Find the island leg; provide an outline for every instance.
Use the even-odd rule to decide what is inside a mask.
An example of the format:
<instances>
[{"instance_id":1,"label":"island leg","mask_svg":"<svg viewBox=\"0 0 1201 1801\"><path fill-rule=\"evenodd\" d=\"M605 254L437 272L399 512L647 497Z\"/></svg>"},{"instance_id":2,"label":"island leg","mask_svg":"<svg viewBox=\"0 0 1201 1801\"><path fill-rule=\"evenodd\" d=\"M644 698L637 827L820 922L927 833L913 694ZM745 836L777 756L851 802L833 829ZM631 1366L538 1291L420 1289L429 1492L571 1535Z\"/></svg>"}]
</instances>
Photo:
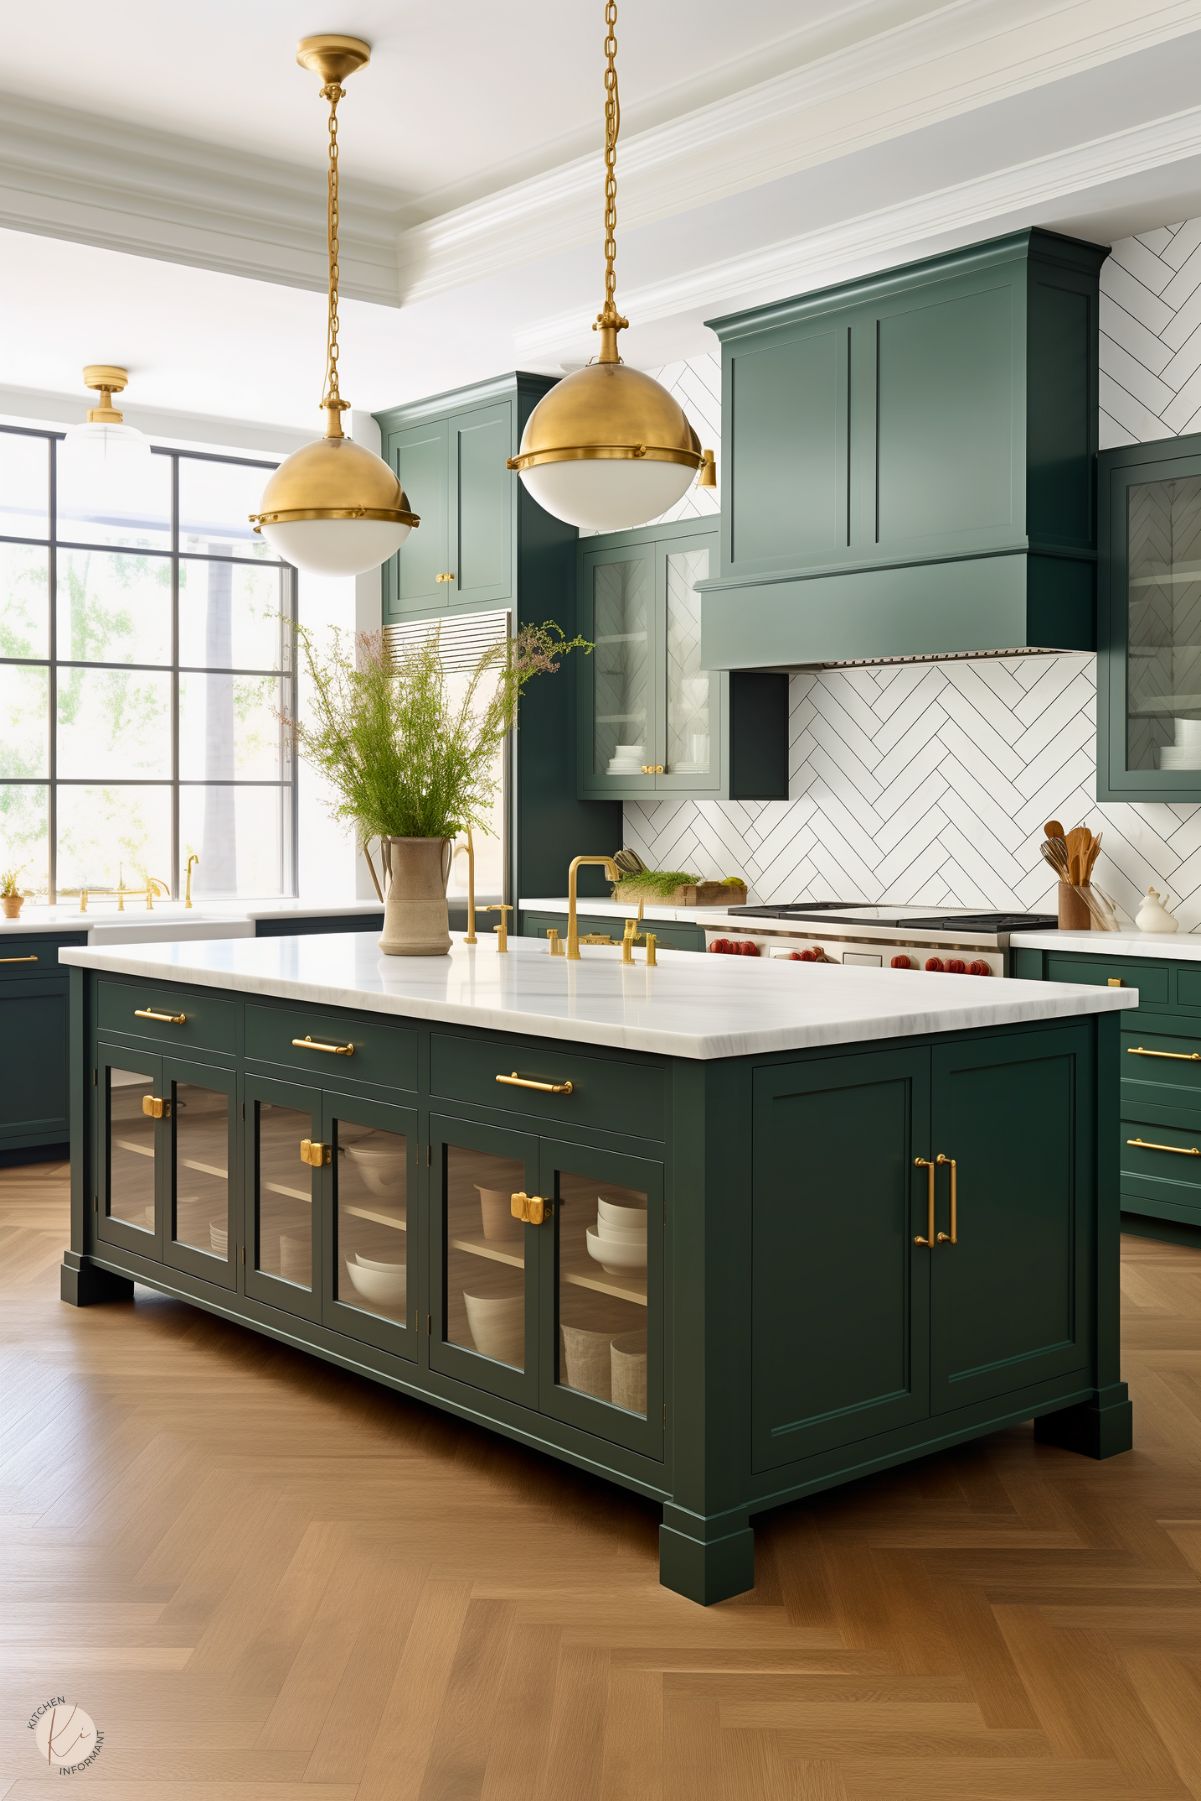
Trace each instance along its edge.
<instances>
[{"instance_id":1,"label":"island leg","mask_svg":"<svg viewBox=\"0 0 1201 1801\"><path fill-rule=\"evenodd\" d=\"M1132 1408L1126 1383L1118 1381L1099 1391L1093 1399L1034 1419L1034 1434L1037 1441L1055 1445L1098 1459L1105 1459L1132 1449Z\"/></svg>"},{"instance_id":2,"label":"island leg","mask_svg":"<svg viewBox=\"0 0 1201 1801\"><path fill-rule=\"evenodd\" d=\"M132 1300L134 1285L132 1279L104 1269L93 1263L90 1258L71 1250L66 1250L60 1270L60 1296L63 1301L76 1306L85 1306L103 1302Z\"/></svg>"},{"instance_id":3,"label":"island leg","mask_svg":"<svg viewBox=\"0 0 1201 1801\"><path fill-rule=\"evenodd\" d=\"M746 1511L736 1509L717 1515L701 1516L671 1503L664 1506L660 1535L660 1580L663 1586L705 1606L751 1589L754 1585L754 1534Z\"/></svg>"}]
</instances>

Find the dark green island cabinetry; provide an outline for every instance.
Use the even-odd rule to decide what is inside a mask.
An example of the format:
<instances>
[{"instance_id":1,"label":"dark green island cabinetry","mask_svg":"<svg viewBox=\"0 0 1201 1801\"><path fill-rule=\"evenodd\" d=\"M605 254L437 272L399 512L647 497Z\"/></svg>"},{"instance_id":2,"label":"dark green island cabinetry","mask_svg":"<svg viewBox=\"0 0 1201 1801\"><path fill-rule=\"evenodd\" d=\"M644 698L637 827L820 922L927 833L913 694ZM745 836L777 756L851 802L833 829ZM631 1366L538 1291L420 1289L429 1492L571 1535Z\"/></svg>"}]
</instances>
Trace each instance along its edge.
<instances>
[{"instance_id":1,"label":"dark green island cabinetry","mask_svg":"<svg viewBox=\"0 0 1201 1801\"><path fill-rule=\"evenodd\" d=\"M753 1514L1027 1418L1043 1437L1101 1458L1129 1447L1131 1410L1117 1364L1117 1166L1106 1117L1117 1082L1117 996L1022 987L1020 1024L1010 1024L1011 983L981 1004L975 984L940 977L924 1019L938 1028L909 1036L911 988L854 970L836 988L807 976L665 953L657 969L623 966L615 952L592 946L576 965L518 938L505 959L483 944L383 972L372 942L346 937L72 952L72 1241L62 1269L63 1298L78 1304L127 1298L141 1281L653 1498L662 1505L661 1580L702 1603L753 1585ZM879 1001L883 1018L852 1027L838 1010L845 994Z\"/></svg>"},{"instance_id":2,"label":"dark green island cabinetry","mask_svg":"<svg viewBox=\"0 0 1201 1801\"><path fill-rule=\"evenodd\" d=\"M0 1161L22 1160L29 1153L64 1146L68 1138L68 976L58 963L59 948L84 943L84 932L0 932Z\"/></svg>"}]
</instances>

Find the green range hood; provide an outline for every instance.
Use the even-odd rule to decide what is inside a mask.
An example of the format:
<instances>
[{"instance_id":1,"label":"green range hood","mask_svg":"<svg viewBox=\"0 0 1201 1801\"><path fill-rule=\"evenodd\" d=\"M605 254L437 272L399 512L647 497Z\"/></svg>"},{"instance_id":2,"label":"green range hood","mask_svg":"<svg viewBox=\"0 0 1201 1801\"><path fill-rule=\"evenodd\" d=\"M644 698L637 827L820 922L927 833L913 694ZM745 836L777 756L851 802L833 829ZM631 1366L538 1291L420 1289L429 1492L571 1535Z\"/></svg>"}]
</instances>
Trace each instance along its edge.
<instances>
[{"instance_id":1,"label":"green range hood","mask_svg":"<svg viewBox=\"0 0 1201 1801\"><path fill-rule=\"evenodd\" d=\"M1039 230L1029 230L820 292L710 322L722 342L723 498L719 573L702 586L702 658L709 669L769 668L1095 647L1098 279L1106 248Z\"/></svg>"}]
</instances>

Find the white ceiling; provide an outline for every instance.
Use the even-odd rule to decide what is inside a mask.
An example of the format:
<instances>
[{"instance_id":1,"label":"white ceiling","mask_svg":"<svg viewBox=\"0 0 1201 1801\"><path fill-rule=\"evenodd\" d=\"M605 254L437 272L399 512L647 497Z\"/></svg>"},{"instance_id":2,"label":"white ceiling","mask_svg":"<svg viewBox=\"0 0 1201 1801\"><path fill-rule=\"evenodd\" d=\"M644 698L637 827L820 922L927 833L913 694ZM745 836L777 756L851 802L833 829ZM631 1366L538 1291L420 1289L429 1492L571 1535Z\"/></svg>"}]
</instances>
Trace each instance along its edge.
<instances>
[{"instance_id":1,"label":"white ceiling","mask_svg":"<svg viewBox=\"0 0 1201 1801\"><path fill-rule=\"evenodd\" d=\"M361 33L376 44L372 65L351 83L342 126L344 213L343 391L371 410L517 366L554 370L589 356L599 291L600 0L361 1L339 16L303 14L286 0L207 0L185 13L155 0L123 0L117 33L111 8L61 0L6 17L0 117L0 381L4 407L48 414L41 393L75 396L84 361L129 363L129 405L314 429L322 373L324 212L321 103L292 59L296 37L316 26ZM1201 211L1201 0L741 0L622 0L619 298L635 325L622 342L629 360L653 365L714 345L705 318L1024 225L1041 224L1105 241Z\"/></svg>"}]
</instances>

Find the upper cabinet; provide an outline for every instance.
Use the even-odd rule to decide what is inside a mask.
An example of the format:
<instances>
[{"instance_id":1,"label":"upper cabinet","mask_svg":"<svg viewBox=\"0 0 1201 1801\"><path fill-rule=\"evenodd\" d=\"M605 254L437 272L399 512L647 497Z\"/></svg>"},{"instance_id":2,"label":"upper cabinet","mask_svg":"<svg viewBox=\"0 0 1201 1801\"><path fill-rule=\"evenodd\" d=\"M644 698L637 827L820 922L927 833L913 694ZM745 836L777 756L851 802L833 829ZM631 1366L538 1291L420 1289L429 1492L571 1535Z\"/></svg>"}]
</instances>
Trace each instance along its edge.
<instances>
[{"instance_id":1,"label":"upper cabinet","mask_svg":"<svg viewBox=\"0 0 1201 1801\"><path fill-rule=\"evenodd\" d=\"M393 467L421 523L384 567L383 624L459 610L471 612L512 604L518 588L518 550L525 547L527 516L533 508L539 527L546 523L574 541L574 531L549 520L528 498L505 462L516 451L527 416L553 382L549 378L519 373L375 415L382 431L382 457Z\"/></svg>"},{"instance_id":2,"label":"upper cabinet","mask_svg":"<svg viewBox=\"0 0 1201 1801\"><path fill-rule=\"evenodd\" d=\"M1095 643L1097 284L1105 248L1033 230L712 323L723 346L723 511L719 570L703 592L704 661L711 669L732 669L1035 647L1088 649Z\"/></svg>"},{"instance_id":3,"label":"upper cabinet","mask_svg":"<svg viewBox=\"0 0 1201 1801\"><path fill-rule=\"evenodd\" d=\"M1100 624L1098 672L1098 800L1201 801L1201 434L1109 450L1100 457Z\"/></svg>"},{"instance_id":4,"label":"upper cabinet","mask_svg":"<svg viewBox=\"0 0 1201 1801\"><path fill-rule=\"evenodd\" d=\"M594 644L590 656L578 658L581 796L640 800L671 793L744 799L787 798L787 679L783 674L740 672L734 675L710 672L701 665L700 582L707 578L716 559L718 521L685 521L584 538L580 544L579 630Z\"/></svg>"}]
</instances>

